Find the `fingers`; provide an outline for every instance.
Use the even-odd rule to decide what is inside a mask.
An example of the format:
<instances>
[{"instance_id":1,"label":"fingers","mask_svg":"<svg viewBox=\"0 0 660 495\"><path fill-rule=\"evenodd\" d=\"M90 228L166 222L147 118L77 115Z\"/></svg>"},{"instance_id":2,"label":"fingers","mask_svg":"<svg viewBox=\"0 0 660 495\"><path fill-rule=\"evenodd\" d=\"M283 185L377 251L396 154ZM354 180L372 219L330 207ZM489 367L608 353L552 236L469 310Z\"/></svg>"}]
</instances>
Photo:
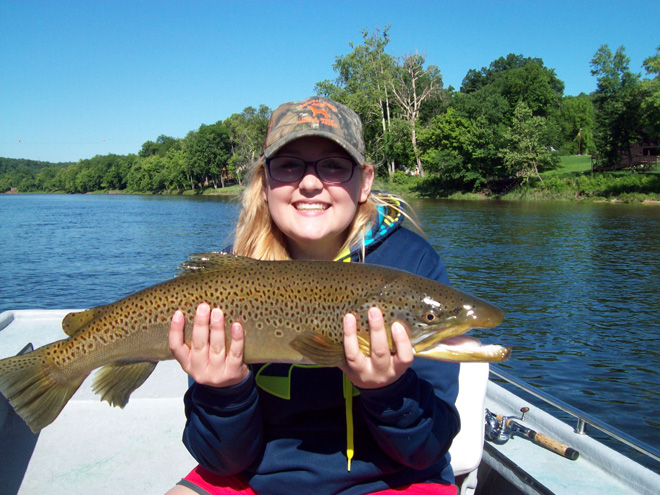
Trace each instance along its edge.
<instances>
[{"instance_id":1,"label":"fingers","mask_svg":"<svg viewBox=\"0 0 660 495\"><path fill-rule=\"evenodd\" d=\"M362 359L362 360L366 359L364 355L359 348L357 336L357 324L356 317L352 314L345 314L344 321L344 349L346 358L348 363L355 363Z\"/></svg>"},{"instance_id":2,"label":"fingers","mask_svg":"<svg viewBox=\"0 0 660 495\"><path fill-rule=\"evenodd\" d=\"M414 353L406 329L399 322L394 322L391 327L391 340L394 344L395 352L392 351L386 323L379 308L373 307L368 310L368 316L370 347L369 356L365 356L360 349L355 315L349 314L344 317L344 347L347 363L341 368L353 384L361 388L380 388L395 382L403 375L414 359Z\"/></svg>"},{"instance_id":3,"label":"fingers","mask_svg":"<svg viewBox=\"0 0 660 495\"><path fill-rule=\"evenodd\" d=\"M231 343L229 351L227 355L228 364L242 364L243 360L244 338L244 334L242 326L238 323L233 323L231 329Z\"/></svg>"},{"instance_id":4,"label":"fingers","mask_svg":"<svg viewBox=\"0 0 660 495\"><path fill-rule=\"evenodd\" d=\"M396 355L397 359L400 363L410 365L414 359L414 351L408 334L405 328L398 322L394 322L392 326L392 338L394 342L396 350Z\"/></svg>"},{"instance_id":5,"label":"fingers","mask_svg":"<svg viewBox=\"0 0 660 495\"><path fill-rule=\"evenodd\" d=\"M209 318L210 308L207 303L203 303L198 306L195 314L191 345L191 349L194 351L205 351L207 346L209 343Z\"/></svg>"},{"instance_id":6,"label":"fingers","mask_svg":"<svg viewBox=\"0 0 660 495\"><path fill-rule=\"evenodd\" d=\"M210 318L210 326L208 334L208 358L210 366L218 366L224 361L225 357L225 345L226 347L224 314L220 309L215 308L211 311ZM195 333L193 333L193 338L195 337ZM197 314L199 315L199 309Z\"/></svg>"},{"instance_id":7,"label":"fingers","mask_svg":"<svg viewBox=\"0 0 660 495\"><path fill-rule=\"evenodd\" d=\"M371 358L376 367L386 367L391 362L391 353L385 324L382 313L378 307L371 307L368 312L368 317L370 330Z\"/></svg>"},{"instance_id":8,"label":"fingers","mask_svg":"<svg viewBox=\"0 0 660 495\"><path fill-rule=\"evenodd\" d=\"M183 313L177 309L172 319L168 336L169 347L175 357L183 366L183 363L187 363L189 358L189 349L184 340L184 330L185 322Z\"/></svg>"},{"instance_id":9,"label":"fingers","mask_svg":"<svg viewBox=\"0 0 660 495\"><path fill-rule=\"evenodd\" d=\"M230 386L241 382L249 373L248 367L243 363L244 333L240 323L234 322L231 329L232 335L228 348L225 332L225 320L223 312L217 308L211 309L207 303L203 303L198 306L193 321L193 327L190 339L190 348L185 344L184 329L185 323L183 314L179 310L175 313L170 327L169 344L174 356L184 369L197 383L220 387Z\"/></svg>"}]
</instances>

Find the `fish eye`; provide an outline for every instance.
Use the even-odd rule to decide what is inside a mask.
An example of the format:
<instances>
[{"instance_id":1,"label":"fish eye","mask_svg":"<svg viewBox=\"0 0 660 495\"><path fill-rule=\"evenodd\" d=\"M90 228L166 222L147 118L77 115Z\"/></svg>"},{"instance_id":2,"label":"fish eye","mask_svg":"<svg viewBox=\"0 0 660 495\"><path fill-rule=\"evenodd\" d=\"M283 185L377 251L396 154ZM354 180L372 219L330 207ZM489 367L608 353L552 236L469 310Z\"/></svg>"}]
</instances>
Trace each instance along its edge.
<instances>
[{"instance_id":1,"label":"fish eye","mask_svg":"<svg viewBox=\"0 0 660 495\"><path fill-rule=\"evenodd\" d=\"M423 315L423 320L427 323L432 323L437 318L437 314L433 311L426 311Z\"/></svg>"}]
</instances>

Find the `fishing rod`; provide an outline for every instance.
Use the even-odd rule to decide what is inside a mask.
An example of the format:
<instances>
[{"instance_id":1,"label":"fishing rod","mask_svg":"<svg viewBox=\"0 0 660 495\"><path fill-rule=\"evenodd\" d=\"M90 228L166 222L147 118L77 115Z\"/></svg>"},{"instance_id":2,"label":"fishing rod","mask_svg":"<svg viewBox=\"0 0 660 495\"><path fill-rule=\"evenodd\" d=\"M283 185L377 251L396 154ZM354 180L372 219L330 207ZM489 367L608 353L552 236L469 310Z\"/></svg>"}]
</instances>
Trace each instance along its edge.
<instances>
[{"instance_id":1,"label":"fishing rod","mask_svg":"<svg viewBox=\"0 0 660 495\"><path fill-rule=\"evenodd\" d=\"M523 425L519 421L524 421L524 416L529 410L528 406L520 409L521 413L521 417L512 416L496 415L487 409L485 411L486 429L485 433L487 438L498 444L505 444L515 433L531 440L535 443L570 460L575 460L580 456L578 451L546 435L537 432Z\"/></svg>"}]
</instances>

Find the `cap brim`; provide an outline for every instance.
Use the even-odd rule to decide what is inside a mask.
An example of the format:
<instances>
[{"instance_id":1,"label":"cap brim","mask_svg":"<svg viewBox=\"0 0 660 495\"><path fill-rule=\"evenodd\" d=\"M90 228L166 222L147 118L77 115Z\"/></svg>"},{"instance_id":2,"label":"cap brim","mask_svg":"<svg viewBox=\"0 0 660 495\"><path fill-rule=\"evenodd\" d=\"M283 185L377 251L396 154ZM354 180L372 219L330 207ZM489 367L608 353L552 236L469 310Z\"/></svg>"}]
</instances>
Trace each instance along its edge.
<instances>
[{"instance_id":1,"label":"cap brim","mask_svg":"<svg viewBox=\"0 0 660 495\"><path fill-rule=\"evenodd\" d=\"M336 143L349 153L359 166L363 166L365 163L365 156L363 155L347 142L336 135L332 133L314 129L304 129L306 130L297 131L289 134L264 150L264 155L267 159L271 157L278 151L287 144L295 140L303 137L314 136L325 138L330 140Z\"/></svg>"}]
</instances>

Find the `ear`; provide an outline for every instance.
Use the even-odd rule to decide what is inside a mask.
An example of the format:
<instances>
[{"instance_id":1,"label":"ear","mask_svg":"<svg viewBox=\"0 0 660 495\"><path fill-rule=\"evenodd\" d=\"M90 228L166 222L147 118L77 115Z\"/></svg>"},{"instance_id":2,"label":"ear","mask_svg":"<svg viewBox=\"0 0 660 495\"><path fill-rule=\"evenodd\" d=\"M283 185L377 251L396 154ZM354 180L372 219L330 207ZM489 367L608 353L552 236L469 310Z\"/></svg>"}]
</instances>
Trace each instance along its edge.
<instances>
[{"instance_id":1,"label":"ear","mask_svg":"<svg viewBox=\"0 0 660 495\"><path fill-rule=\"evenodd\" d=\"M359 201L360 203L364 203L368 198L371 191L374 179L375 174L373 166L366 164L362 170L362 177L360 190Z\"/></svg>"}]
</instances>

